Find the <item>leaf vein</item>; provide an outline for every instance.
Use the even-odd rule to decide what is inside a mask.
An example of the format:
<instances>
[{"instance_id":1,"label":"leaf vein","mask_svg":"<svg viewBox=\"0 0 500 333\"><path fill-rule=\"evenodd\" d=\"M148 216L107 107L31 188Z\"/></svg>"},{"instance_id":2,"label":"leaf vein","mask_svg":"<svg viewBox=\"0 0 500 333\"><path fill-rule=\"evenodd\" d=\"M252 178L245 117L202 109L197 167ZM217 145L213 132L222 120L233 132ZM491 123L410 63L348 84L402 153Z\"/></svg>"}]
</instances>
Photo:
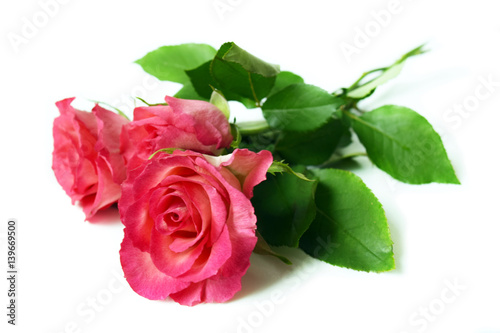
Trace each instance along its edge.
<instances>
[{"instance_id":1,"label":"leaf vein","mask_svg":"<svg viewBox=\"0 0 500 333\"><path fill-rule=\"evenodd\" d=\"M383 262L384 260L371 250L363 243L357 238L350 234L348 230L340 224L338 223L332 218L324 212L319 208L317 208L317 212L321 213L323 216L339 227L339 229L345 233L346 235L350 237L371 254L380 261Z\"/></svg>"}]
</instances>

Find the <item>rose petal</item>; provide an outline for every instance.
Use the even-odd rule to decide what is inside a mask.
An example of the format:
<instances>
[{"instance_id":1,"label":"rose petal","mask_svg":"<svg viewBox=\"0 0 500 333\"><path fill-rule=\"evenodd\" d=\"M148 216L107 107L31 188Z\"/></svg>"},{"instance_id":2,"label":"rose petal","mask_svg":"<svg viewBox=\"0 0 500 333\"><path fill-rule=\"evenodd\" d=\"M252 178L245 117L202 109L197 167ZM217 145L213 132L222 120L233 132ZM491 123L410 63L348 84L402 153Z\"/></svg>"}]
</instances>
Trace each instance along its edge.
<instances>
[{"instance_id":1,"label":"rose petal","mask_svg":"<svg viewBox=\"0 0 500 333\"><path fill-rule=\"evenodd\" d=\"M156 154L139 174L134 173L135 178L128 177L125 183L133 183L133 190L136 196L141 195L160 185L169 175L174 175L182 169L181 171L188 171L194 174L194 165L190 159L174 157L164 154Z\"/></svg>"},{"instance_id":2,"label":"rose petal","mask_svg":"<svg viewBox=\"0 0 500 333\"><path fill-rule=\"evenodd\" d=\"M127 281L135 292L142 296L152 300L161 300L166 298L172 293L178 292L183 289L189 286L189 283L181 281L164 274L156 268L152 261L149 253L141 251L134 246L128 235L127 229L125 229L125 235L121 245L120 256L121 264Z\"/></svg>"},{"instance_id":3,"label":"rose petal","mask_svg":"<svg viewBox=\"0 0 500 333\"><path fill-rule=\"evenodd\" d=\"M73 203L96 191L96 186L92 186L97 182L97 174L93 162L98 154L94 148L96 140L97 128L95 117L92 113L85 112L74 109L70 104L75 98L69 98L56 103L61 115L54 120L53 133L54 138L53 169L57 179L65 191L71 198Z\"/></svg>"},{"instance_id":4,"label":"rose petal","mask_svg":"<svg viewBox=\"0 0 500 333\"><path fill-rule=\"evenodd\" d=\"M189 203L193 226L197 233L196 241L205 235L207 231L207 229L210 230L211 214L209 200L206 193L203 188L203 186L195 182L191 182L188 176L184 182L175 182L175 188L185 196L184 200ZM180 178L177 176L173 176L170 178Z\"/></svg>"},{"instance_id":5,"label":"rose petal","mask_svg":"<svg viewBox=\"0 0 500 333\"><path fill-rule=\"evenodd\" d=\"M71 105L72 102L74 101L75 97L71 97L73 98L67 98L62 100L55 103L61 115L66 115L71 116L74 114L75 110Z\"/></svg>"},{"instance_id":6,"label":"rose petal","mask_svg":"<svg viewBox=\"0 0 500 333\"><path fill-rule=\"evenodd\" d=\"M229 199L230 205L229 214L227 220L227 224L232 246L232 253L230 258L221 269L219 273L228 276L239 274L243 276L250 264L249 259L257 241L255 234L256 224L256 217L254 213L254 209L249 199L241 192L237 189L229 185L220 173L214 172L213 174L226 188L229 194ZM216 168L210 165L206 169Z\"/></svg>"},{"instance_id":7,"label":"rose petal","mask_svg":"<svg viewBox=\"0 0 500 333\"><path fill-rule=\"evenodd\" d=\"M81 199L81 195L75 198L75 193L73 193L73 186L75 182L75 171L78 167L78 163L80 160L80 155L78 150L79 142L76 131L71 131L67 129L73 128L72 120L67 117L59 117L54 120L53 132L54 142L53 161L52 168L59 183L68 195L72 198L73 202Z\"/></svg>"},{"instance_id":8,"label":"rose petal","mask_svg":"<svg viewBox=\"0 0 500 333\"><path fill-rule=\"evenodd\" d=\"M258 184L266 179L266 173L273 161L273 157L270 151L263 150L258 153L255 153L246 149L236 149L232 154L232 158L228 161L222 163L221 166L227 168L239 179L242 186L243 193L250 199L253 195L253 188Z\"/></svg>"},{"instance_id":9,"label":"rose petal","mask_svg":"<svg viewBox=\"0 0 500 333\"><path fill-rule=\"evenodd\" d=\"M170 234L180 230L197 234L202 230L197 228L201 223L201 217L196 209L185 193L173 188L173 186L167 190L169 190L168 194L161 198L158 198L158 204L154 205L155 201L152 197L150 202L156 207L150 207L150 214L155 221L155 226L161 233ZM173 219L170 215L177 214L177 218ZM156 196L156 191L152 195ZM173 223L168 223L168 221L173 221Z\"/></svg>"},{"instance_id":10,"label":"rose petal","mask_svg":"<svg viewBox=\"0 0 500 333\"><path fill-rule=\"evenodd\" d=\"M193 306L203 302L205 302L205 281L197 283L192 283L187 287L179 292L171 294L170 293L170 297L176 302L182 305Z\"/></svg>"},{"instance_id":11,"label":"rose petal","mask_svg":"<svg viewBox=\"0 0 500 333\"><path fill-rule=\"evenodd\" d=\"M73 171L75 175L75 181L71 190L72 192L81 196L82 198L86 196L91 194L95 194L97 190L98 180L97 170L95 164L95 160L91 161L80 156L80 160L78 165Z\"/></svg>"},{"instance_id":12,"label":"rose petal","mask_svg":"<svg viewBox=\"0 0 500 333\"><path fill-rule=\"evenodd\" d=\"M152 195L150 202L150 214L155 222L155 228L160 232L164 234L171 234L176 231L186 227L186 222L191 219L187 214L188 209L186 208L186 204L179 196L174 193L178 192L176 190L173 194L171 189L158 188ZM156 201L152 198L157 196L161 196ZM193 226L192 231L196 233L196 231Z\"/></svg>"},{"instance_id":13,"label":"rose petal","mask_svg":"<svg viewBox=\"0 0 500 333\"><path fill-rule=\"evenodd\" d=\"M224 227L217 241L210 247L206 247L205 250L204 256L200 256L196 262L194 262L190 270L177 277L185 281L198 282L211 277L217 274L231 257L232 253L232 245L227 227Z\"/></svg>"},{"instance_id":14,"label":"rose petal","mask_svg":"<svg viewBox=\"0 0 500 333\"><path fill-rule=\"evenodd\" d=\"M201 254L208 239L206 238L202 239L195 245L185 251L178 253L171 250L170 246L175 238L170 235L165 235L159 232L155 229L152 229L151 236L151 258L157 268L164 273L172 277L176 277L188 271Z\"/></svg>"},{"instance_id":15,"label":"rose petal","mask_svg":"<svg viewBox=\"0 0 500 333\"><path fill-rule=\"evenodd\" d=\"M191 133L186 131L186 129L180 129L174 126L166 126L158 130L156 138L154 141L153 148L154 151L164 148L179 148L198 151L204 153L211 153L217 150L216 145L214 144L202 144L199 138L196 133ZM218 132L216 133L220 136Z\"/></svg>"},{"instance_id":16,"label":"rose petal","mask_svg":"<svg viewBox=\"0 0 500 333\"><path fill-rule=\"evenodd\" d=\"M129 120L122 116L96 105L92 110L97 119L98 138L94 149L99 152L100 155L104 156L109 163L114 182L120 184L126 177L125 162L120 150L120 138L123 126L130 122Z\"/></svg>"},{"instance_id":17,"label":"rose petal","mask_svg":"<svg viewBox=\"0 0 500 333\"><path fill-rule=\"evenodd\" d=\"M116 154L120 153L120 146L119 139L123 126L130 122L129 120L122 116L113 112L103 108L96 104L92 111L96 117L98 133L98 141L96 145L96 150L106 149L110 154Z\"/></svg>"},{"instance_id":18,"label":"rose petal","mask_svg":"<svg viewBox=\"0 0 500 333\"><path fill-rule=\"evenodd\" d=\"M120 185L114 182L112 178L111 166L109 164L102 156L98 156L96 161L98 173L97 191L91 205L88 205L82 202L83 209L87 220L94 216L97 211L108 207L114 203L117 202L121 195L121 190Z\"/></svg>"},{"instance_id":19,"label":"rose petal","mask_svg":"<svg viewBox=\"0 0 500 333\"><path fill-rule=\"evenodd\" d=\"M221 303L230 300L241 288L241 276L237 275L230 277L225 277L218 275L200 282L193 283L186 288L176 293L171 294L170 296L173 300L182 305L194 306L200 303L214 303L212 302Z\"/></svg>"},{"instance_id":20,"label":"rose petal","mask_svg":"<svg viewBox=\"0 0 500 333\"><path fill-rule=\"evenodd\" d=\"M128 170L128 174L127 178L121 185L122 190L122 194L120 199L118 203L118 206L120 210L120 215L124 215L129 206L130 206L141 197L145 193L137 193L134 189L135 180L142 174L147 165L145 162L144 164L140 164L137 168L131 169Z\"/></svg>"},{"instance_id":21,"label":"rose petal","mask_svg":"<svg viewBox=\"0 0 500 333\"><path fill-rule=\"evenodd\" d=\"M173 171L168 179L162 180L162 186L168 186L176 181L180 182L185 181L187 176L189 176L189 180L201 184L208 184L216 189L221 196L226 200L230 199L225 188L217 178L213 176L213 172L218 173L220 172L210 166L208 171L205 166L209 165L204 158L205 155L190 151L183 151L175 150L172 155L175 156L183 156L188 157L193 164L190 167L193 172L186 172L189 170L184 170L184 173L179 173L183 169L176 169L177 174L175 176ZM169 155L159 154L157 159L167 158L167 159L171 158ZM237 178L235 182L238 182Z\"/></svg>"},{"instance_id":22,"label":"rose petal","mask_svg":"<svg viewBox=\"0 0 500 333\"><path fill-rule=\"evenodd\" d=\"M162 115L171 112L171 108L172 107L168 106L159 105L157 106L138 107L134 109L134 122L136 121L145 120L149 120L149 118L157 119L159 121L163 121L163 119Z\"/></svg>"},{"instance_id":23,"label":"rose petal","mask_svg":"<svg viewBox=\"0 0 500 333\"><path fill-rule=\"evenodd\" d=\"M154 224L153 220L149 215L149 198L146 196L141 197L136 201L129 205L122 204L124 194L131 195L124 191L125 188L122 185L122 196L118 204L121 220L122 222L129 231L129 236L135 247L139 248L142 251L149 251L151 234Z\"/></svg>"},{"instance_id":24,"label":"rose petal","mask_svg":"<svg viewBox=\"0 0 500 333\"><path fill-rule=\"evenodd\" d=\"M75 98L68 98L55 103L61 115L69 118L79 122L90 131L90 133L93 137L97 137L97 125L95 117L92 113L81 111L76 109L71 106L71 104Z\"/></svg>"},{"instance_id":25,"label":"rose petal","mask_svg":"<svg viewBox=\"0 0 500 333\"><path fill-rule=\"evenodd\" d=\"M257 221L252 204L241 192L233 192L232 197L231 206L228 219L228 231L232 246L232 251L231 256L218 273L225 276L238 276L241 278L245 273L250 265L250 256L257 242L257 238L255 235L256 223Z\"/></svg>"},{"instance_id":26,"label":"rose petal","mask_svg":"<svg viewBox=\"0 0 500 333\"><path fill-rule=\"evenodd\" d=\"M194 132L202 144L207 145L216 144L216 149L218 149L229 146L233 139L231 133L229 124L223 113L217 107L210 103L203 101L178 99L173 97L166 96L165 99L172 109L177 115L184 114L189 115L195 119L194 128ZM214 142L214 138L216 138L217 142Z\"/></svg>"}]
</instances>

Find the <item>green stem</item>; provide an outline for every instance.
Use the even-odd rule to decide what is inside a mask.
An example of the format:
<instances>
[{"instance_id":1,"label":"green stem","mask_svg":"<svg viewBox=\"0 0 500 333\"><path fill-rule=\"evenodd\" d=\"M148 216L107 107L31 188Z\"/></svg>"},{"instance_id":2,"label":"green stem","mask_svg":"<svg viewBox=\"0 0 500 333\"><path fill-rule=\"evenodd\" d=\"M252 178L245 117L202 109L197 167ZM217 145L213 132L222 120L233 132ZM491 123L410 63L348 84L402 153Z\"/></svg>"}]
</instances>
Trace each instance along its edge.
<instances>
[{"instance_id":1,"label":"green stem","mask_svg":"<svg viewBox=\"0 0 500 333\"><path fill-rule=\"evenodd\" d=\"M257 134L270 129L270 127L266 120L260 120L258 121L253 121L238 123L236 124L242 136L243 135L248 135Z\"/></svg>"},{"instance_id":2,"label":"green stem","mask_svg":"<svg viewBox=\"0 0 500 333\"><path fill-rule=\"evenodd\" d=\"M361 115L367 112L366 110L363 110L358 107L357 103L353 105L352 108L353 109L359 112Z\"/></svg>"},{"instance_id":3,"label":"green stem","mask_svg":"<svg viewBox=\"0 0 500 333\"><path fill-rule=\"evenodd\" d=\"M157 103L153 104L149 103L142 98L138 97L135 98L139 100L140 100L140 101L149 106L157 106L162 105L166 106L169 104L167 103Z\"/></svg>"},{"instance_id":4,"label":"green stem","mask_svg":"<svg viewBox=\"0 0 500 333\"><path fill-rule=\"evenodd\" d=\"M336 157L332 157L332 158L320 166L320 168L328 168L344 160L360 156L367 156L367 153L365 152L356 152L358 153L353 153L341 156Z\"/></svg>"},{"instance_id":5,"label":"green stem","mask_svg":"<svg viewBox=\"0 0 500 333\"><path fill-rule=\"evenodd\" d=\"M388 68L386 67L381 67L383 68L379 68L368 71L363 73L360 78L357 79L347 90L348 92L355 89L358 85L366 76L375 72L382 71L384 71Z\"/></svg>"},{"instance_id":6,"label":"green stem","mask_svg":"<svg viewBox=\"0 0 500 333\"><path fill-rule=\"evenodd\" d=\"M359 120L359 116L358 118L356 115L354 115L348 111L344 109L342 109L343 114L347 116L352 119L357 120Z\"/></svg>"}]
</instances>

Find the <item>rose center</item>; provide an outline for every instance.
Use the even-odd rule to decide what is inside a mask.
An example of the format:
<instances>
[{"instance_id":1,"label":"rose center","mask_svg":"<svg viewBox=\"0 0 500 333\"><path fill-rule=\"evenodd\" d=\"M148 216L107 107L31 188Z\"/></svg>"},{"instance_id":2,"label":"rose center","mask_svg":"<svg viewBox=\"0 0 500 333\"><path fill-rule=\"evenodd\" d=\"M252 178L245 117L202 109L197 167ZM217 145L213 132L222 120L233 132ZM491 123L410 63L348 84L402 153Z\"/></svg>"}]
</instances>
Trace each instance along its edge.
<instances>
[{"instance_id":1,"label":"rose center","mask_svg":"<svg viewBox=\"0 0 500 333\"><path fill-rule=\"evenodd\" d=\"M185 217L187 212L187 208L185 207L178 207L171 209L167 209L165 217L165 221L168 225L169 221L173 222L178 223L183 221Z\"/></svg>"}]
</instances>

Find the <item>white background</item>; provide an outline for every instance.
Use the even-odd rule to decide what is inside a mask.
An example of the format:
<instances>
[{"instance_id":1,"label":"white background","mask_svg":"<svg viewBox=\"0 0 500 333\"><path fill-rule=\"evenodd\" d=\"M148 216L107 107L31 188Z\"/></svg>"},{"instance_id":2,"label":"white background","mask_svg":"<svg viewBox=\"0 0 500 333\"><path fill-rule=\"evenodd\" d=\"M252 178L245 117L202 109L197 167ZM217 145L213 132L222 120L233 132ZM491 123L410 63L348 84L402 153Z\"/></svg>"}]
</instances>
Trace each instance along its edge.
<instances>
[{"instance_id":1,"label":"white background","mask_svg":"<svg viewBox=\"0 0 500 333\"><path fill-rule=\"evenodd\" d=\"M1 331L16 332L303 332L457 332L500 333L500 241L498 152L500 112L500 22L495 1L462 1L400 0L398 10L380 26L373 15L389 8L390 1L267 1L261 0L123 1L70 0L49 9L53 15L44 21L42 0L2 1L0 7L0 106L0 214L2 238L1 267L5 267L5 224L10 217L19 219L19 270L18 327L6 325L6 279L0 283ZM363 71L390 64L403 53L427 41L430 53L409 60L400 76L378 90L362 107L372 109L387 103L409 106L424 115L441 135L462 185L407 185L393 180L362 157L357 159L363 167L354 170L376 194L385 207L395 245L396 270L378 275L337 268L306 257L299 251L285 251L296 265L287 268L275 259L252 255L252 265L243 280L243 290L229 303L185 307L171 301L150 301L135 294L122 280L118 252L123 233L117 216L111 216L106 224L87 223L80 208L72 205L51 171L52 121L59 114L53 103L64 98L75 96L111 103L131 111L130 96L140 96L157 103L167 94L175 94L178 85L153 82L133 61L159 46L191 42L209 43L215 47L232 40L251 53L303 76L310 83L331 91L353 82ZM347 44L359 47L356 54L346 58L340 47ZM359 30L371 29L369 39L361 40ZM465 113L449 113L453 105L463 106ZM229 6L222 14L213 7L219 3ZM8 38L26 38L15 47ZM39 26L35 31L26 27L30 22ZM481 80L497 82L486 87ZM95 310L90 304L96 298Z\"/></svg>"}]
</instances>

